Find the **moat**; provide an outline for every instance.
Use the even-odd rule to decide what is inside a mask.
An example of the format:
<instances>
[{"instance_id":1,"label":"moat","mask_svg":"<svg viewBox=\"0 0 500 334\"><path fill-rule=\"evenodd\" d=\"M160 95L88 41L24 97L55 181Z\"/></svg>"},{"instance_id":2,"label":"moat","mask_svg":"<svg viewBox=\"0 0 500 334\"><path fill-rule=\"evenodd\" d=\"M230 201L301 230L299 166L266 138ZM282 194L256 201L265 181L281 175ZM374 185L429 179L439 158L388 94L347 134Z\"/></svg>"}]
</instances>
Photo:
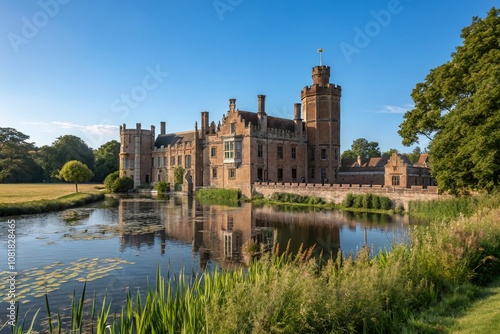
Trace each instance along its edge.
<instances>
[{"instance_id":1,"label":"moat","mask_svg":"<svg viewBox=\"0 0 500 334\"><path fill-rule=\"evenodd\" d=\"M106 292L113 301L112 312L121 308L127 288L134 293L139 289L145 291L149 282L154 285L155 273L159 267L164 274L184 272L190 275L217 267L232 268L243 265L242 247L250 238L256 242L270 244L278 242L282 251L290 240L290 250L295 253L302 243L306 248L315 245L315 252L324 256L338 253L339 249L345 254L354 253L366 244L375 253L384 248L388 249L393 242L405 241L408 226L413 223L408 217L334 211L307 210L290 207L277 208L268 206L256 207L249 203L236 207L213 205L203 205L186 196L174 196L162 199L136 195L106 200L87 207L46 214L12 217L16 220L17 236L17 293L20 303L20 316L30 309L31 315L40 307L39 319L44 318L45 302L44 296L47 292L53 313L59 309L62 314L71 304L73 290L79 295L86 280L88 299L96 291L98 298ZM1 246L6 249L7 224L1 224ZM2 278L7 274L3 265ZM7 297L1 294L2 301Z\"/></svg>"}]
</instances>

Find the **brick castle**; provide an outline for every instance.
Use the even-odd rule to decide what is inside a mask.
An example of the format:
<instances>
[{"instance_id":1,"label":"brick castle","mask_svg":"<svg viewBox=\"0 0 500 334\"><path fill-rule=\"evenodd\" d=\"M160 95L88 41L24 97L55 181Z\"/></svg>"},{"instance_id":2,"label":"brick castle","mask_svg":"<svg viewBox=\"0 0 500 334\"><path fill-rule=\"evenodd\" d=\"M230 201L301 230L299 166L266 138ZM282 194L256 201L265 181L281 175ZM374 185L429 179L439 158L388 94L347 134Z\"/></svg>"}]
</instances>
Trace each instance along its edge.
<instances>
[{"instance_id":1,"label":"brick castle","mask_svg":"<svg viewBox=\"0 0 500 334\"><path fill-rule=\"evenodd\" d=\"M209 112L201 112L201 127L196 122L192 131L172 133L166 133L166 123L161 121L160 132L156 137L154 125L149 129L142 129L139 122L134 129L127 129L124 123L120 128L120 175L133 177L135 188L142 184L163 181L174 183L174 169L180 165L184 170L183 188L188 192L199 187L240 188L243 195L251 196L254 182L345 184L388 185L398 187L408 187L415 185L426 187L433 184L427 164L427 155L422 155L418 163L414 164L396 153L390 159L378 158L340 161L340 109L341 87L330 82L330 66L315 66L312 70L312 85L301 90L301 102L294 105L293 120L266 115L265 95L258 95L257 112L239 110L236 106L236 99L229 99L229 110L217 124L209 119Z\"/></svg>"}]
</instances>

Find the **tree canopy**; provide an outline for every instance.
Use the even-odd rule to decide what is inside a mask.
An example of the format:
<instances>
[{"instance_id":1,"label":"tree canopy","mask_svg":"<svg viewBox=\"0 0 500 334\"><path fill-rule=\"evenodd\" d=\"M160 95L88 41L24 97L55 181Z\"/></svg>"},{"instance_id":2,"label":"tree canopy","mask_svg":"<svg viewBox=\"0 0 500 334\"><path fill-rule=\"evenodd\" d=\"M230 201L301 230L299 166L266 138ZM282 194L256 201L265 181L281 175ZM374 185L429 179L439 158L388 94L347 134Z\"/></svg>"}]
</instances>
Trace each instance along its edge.
<instances>
[{"instance_id":1,"label":"tree canopy","mask_svg":"<svg viewBox=\"0 0 500 334\"><path fill-rule=\"evenodd\" d=\"M96 150L94 152L95 159L94 170L94 176L93 181L102 182L106 177L109 174L119 170L119 162L120 144L117 140L112 140L102 145Z\"/></svg>"},{"instance_id":2,"label":"tree canopy","mask_svg":"<svg viewBox=\"0 0 500 334\"><path fill-rule=\"evenodd\" d=\"M12 128L0 128L0 182L7 182L11 183L20 182L37 182L41 181L43 177L42 170L35 162L33 158L33 154L36 148L33 143L28 142L29 136Z\"/></svg>"},{"instance_id":3,"label":"tree canopy","mask_svg":"<svg viewBox=\"0 0 500 334\"><path fill-rule=\"evenodd\" d=\"M500 182L500 10L492 8L485 19L474 17L471 25L462 30L463 45L457 47L450 61L431 70L423 83L418 83L413 90L412 95L415 107L404 115L404 120L398 132L404 145L418 143L421 136L431 139L429 147L429 157L433 167L432 173L441 189L457 193L466 192L470 190L492 190L498 186Z\"/></svg>"},{"instance_id":4,"label":"tree canopy","mask_svg":"<svg viewBox=\"0 0 500 334\"><path fill-rule=\"evenodd\" d=\"M381 157L380 147L379 149L379 143L373 141L369 142L364 138L359 138L354 140L352 146L351 144L351 149L347 150L342 153L342 158L356 158L359 156L362 158Z\"/></svg>"},{"instance_id":5,"label":"tree canopy","mask_svg":"<svg viewBox=\"0 0 500 334\"><path fill-rule=\"evenodd\" d=\"M57 138L51 146L43 146L39 151L37 155L37 162L41 165L44 170L45 176L47 180L52 180L57 178L60 170L65 163L72 160L76 160L80 161L89 167L91 170L94 169L94 154L92 149L79 137L72 135L65 135Z\"/></svg>"},{"instance_id":6,"label":"tree canopy","mask_svg":"<svg viewBox=\"0 0 500 334\"><path fill-rule=\"evenodd\" d=\"M86 182L93 176L93 172L86 165L79 161L75 160L71 160L64 164L62 168L59 173L59 177L67 181L75 183L76 192L78 193L78 183Z\"/></svg>"}]
</instances>

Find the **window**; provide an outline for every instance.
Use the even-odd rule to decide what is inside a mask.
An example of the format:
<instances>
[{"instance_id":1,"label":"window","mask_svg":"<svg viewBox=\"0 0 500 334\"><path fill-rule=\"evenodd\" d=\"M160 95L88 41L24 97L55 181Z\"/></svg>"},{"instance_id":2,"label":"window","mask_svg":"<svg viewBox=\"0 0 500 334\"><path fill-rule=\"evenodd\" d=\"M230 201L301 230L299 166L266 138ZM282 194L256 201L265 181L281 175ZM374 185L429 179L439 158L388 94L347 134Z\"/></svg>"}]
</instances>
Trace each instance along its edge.
<instances>
[{"instance_id":1,"label":"window","mask_svg":"<svg viewBox=\"0 0 500 334\"><path fill-rule=\"evenodd\" d=\"M313 168L311 168L310 173L310 178L313 179L315 178L315 169Z\"/></svg>"},{"instance_id":2,"label":"window","mask_svg":"<svg viewBox=\"0 0 500 334\"><path fill-rule=\"evenodd\" d=\"M263 170L262 168L258 168L257 171L257 180L258 182L262 182L263 180Z\"/></svg>"},{"instance_id":3,"label":"window","mask_svg":"<svg viewBox=\"0 0 500 334\"><path fill-rule=\"evenodd\" d=\"M216 157L217 155L217 151L216 147L211 147L211 157Z\"/></svg>"},{"instance_id":4,"label":"window","mask_svg":"<svg viewBox=\"0 0 500 334\"><path fill-rule=\"evenodd\" d=\"M159 172L157 175L157 181L161 181L161 175Z\"/></svg>"},{"instance_id":5,"label":"window","mask_svg":"<svg viewBox=\"0 0 500 334\"><path fill-rule=\"evenodd\" d=\"M262 158L263 156L263 146L262 144L258 144L258 148L257 152L258 154L258 158Z\"/></svg>"},{"instance_id":6,"label":"window","mask_svg":"<svg viewBox=\"0 0 500 334\"><path fill-rule=\"evenodd\" d=\"M163 157L163 166L166 167L167 167L167 157Z\"/></svg>"},{"instance_id":7,"label":"window","mask_svg":"<svg viewBox=\"0 0 500 334\"><path fill-rule=\"evenodd\" d=\"M235 168L232 168L228 169L228 175L229 179L235 179L236 171L236 169Z\"/></svg>"},{"instance_id":8,"label":"window","mask_svg":"<svg viewBox=\"0 0 500 334\"><path fill-rule=\"evenodd\" d=\"M186 155L185 158L185 167L187 168L191 168L191 155Z\"/></svg>"},{"instance_id":9,"label":"window","mask_svg":"<svg viewBox=\"0 0 500 334\"><path fill-rule=\"evenodd\" d=\"M321 152L321 160L326 160L326 149L324 148L322 148L320 152Z\"/></svg>"},{"instance_id":10,"label":"window","mask_svg":"<svg viewBox=\"0 0 500 334\"><path fill-rule=\"evenodd\" d=\"M224 158L227 159L234 159L234 141L224 142Z\"/></svg>"},{"instance_id":11,"label":"window","mask_svg":"<svg viewBox=\"0 0 500 334\"><path fill-rule=\"evenodd\" d=\"M239 160L241 159L241 142L237 141L235 143L235 158Z\"/></svg>"},{"instance_id":12,"label":"window","mask_svg":"<svg viewBox=\"0 0 500 334\"><path fill-rule=\"evenodd\" d=\"M278 159L283 159L283 146L278 146L277 149L277 155Z\"/></svg>"},{"instance_id":13,"label":"window","mask_svg":"<svg viewBox=\"0 0 500 334\"><path fill-rule=\"evenodd\" d=\"M182 156L179 155L177 158L177 164L181 166L182 166Z\"/></svg>"},{"instance_id":14,"label":"window","mask_svg":"<svg viewBox=\"0 0 500 334\"><path fill-rule=\"evenodd\" d=\"M129 161L127 157L125 157L124 160L124 167L125 169L129 168Z\"/></svg>"},{"instance_id":15,"label":"window","mask_svg":"<svg viewBox=\"0 0 500 334\"><path fill-rule=\"evenodd\" d=\"M176 165L175 164L175 156L171 156L171 157L170 161L171 159L170 164L172 166Z\"/></svg>"},{"instance_id":16,"label":"window","mask_svg":"<svg viewBox=\"0 0 500 334\"><path fill-rule=\"evenodd\" d=\"M234 223L234 216L232 215L228 215L227 218L227 230L231 231L232 229L233 231Z\"/></svg>"},{"instance_id":17,"label":"window","mask_svg":"<svg viewBox=\"0 0 500 334\"><path fill-rule=\"evenodd\" d=\"M292 159L296 159L296 147L292 147L291 150L291 157Z\"/></svg>"},{"instance_id":18,"label":"window","mask_svg":"<svg viewBox=\"0 0 500 334\"><path fill-rule=\"evenodd\" d=\"M315 150L314 148L310 148L309 151L309 159L310 161L314 161L315 159Z\"/></svg>"},{"instance_id":19,"label":"window","mask_svg":"<svg viewBox=\"0 0 500 334\"><path fill-rule=\"evenodd\" d=\"M296 180L297 176L297 170L296 168L292 168L291 172L292 176L292 179L295 180Z\"/></svg>"},{"instance_id":20,"label":"window","mask_svg":"<svg viewBox=\"0 0 500 334\"><path fill-rule=\"evenodd\" d=\"M399 186L400 184L400 176L392 176L392 185L395 186Z\"/></svg>"},{"instance_id":21,"label":"window","mask_svg":"<svg viewBox=\"0 0 500 334\"><path fill-rule=\"evenodd\" d=\"M161 157L157 157L157 167L161 167Z\"/></svg>"},{"instance_id":22,"label":"window","mask_svg":"<svg viewBox=\"0 0 500 334\"><path fill-rule=\"evenodd\" d=\"M217 178L217 168L213 168L212 171L212 178L215 178L213 179Z\"/></svg>"},{"instance_id":23,"label":"window","mask_svg":"<svg viewBox=\"0 0 500 334\"><path fill-rule=\"evenodd\" d=\"M230 163L241 162L241 141L236 140L236 142L233 137L232 139L224 142L224 162L226 163Z\"/></svg>"},{"instance_id":24,"label":"window","mask_svg":"<svg viewBox=\"0 0 500 334\"><path fill-rule=\"evenodd\" d=\"M230 133L235 133L235 129L236 125L235 123L231 123L230 126Z\"/></svg>"},{"instance_id":25,"label":"window","mask_svg":"<svg viewBox=\"0 0 500 334\"><path fill-rule=\"evenodd\" d=\"M135 168L135 161L132 157L130 164L130 168L133 168L131 169Z\"/></svg>"},{"instance_id":26,"label":"window","mask_svg":"<svg viewBox=\"0 0 500 334\"><path fill-rule=\"evenodd\" d=\"M278 168L277 171L277 175L278 181L282 181L283 179L283 170L282 168Z\"/></svg>"}]
</instances>

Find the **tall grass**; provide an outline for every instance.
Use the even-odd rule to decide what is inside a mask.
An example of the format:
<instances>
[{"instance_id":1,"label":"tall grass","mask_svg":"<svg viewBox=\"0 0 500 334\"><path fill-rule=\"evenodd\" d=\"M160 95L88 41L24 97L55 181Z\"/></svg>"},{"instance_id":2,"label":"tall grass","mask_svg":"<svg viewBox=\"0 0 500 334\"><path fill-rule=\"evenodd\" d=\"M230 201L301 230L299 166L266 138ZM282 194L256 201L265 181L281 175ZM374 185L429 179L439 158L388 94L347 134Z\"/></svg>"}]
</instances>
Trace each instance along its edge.
<instances>
[{"instance_id":1,"label":"tall grass","mask_svg":"<svg viewBox=\"0 0 500 334\"><path fill-rule=\"evenodd\" d=\"M392 249L373 256L364 248L355 257L338 254L337 259L320 262L311 256L313 249L303 250L292 256L287 250L281 254L278 249L256 261L251 262L248 268L231 271L217 270L193 277L185 274L164 277L158 269L155 285L149 288L144 298L139 292L134 297L128 292L126 304L115 314L108 313L111 306L105 300L97 318L98 333L160 333L387 333L418 332L425 327L421 316L422 312L447 300L451 306L457 300L470 298L468 294L456 295L460 291L471 291L467 287L473 284L484 284L500 272L500 210L488 210L472 216L411 228L409 245L394 245ZM73 302L73 308L80 312L81 308Z\"/></svg>"},{"instance_id":2,"label":"tall grass","mask_svg":"<svg viewBox=\"0 0 500 334\"><path fill-rule=\"evenodd\" d=\"M410 215L430 218L435 219L454 219L463 216L469 217L480 209L491 209L500 207L500 194L482 194L474 196L464 196L451 198L443 200L419 201L410 201L408 210Z\"/></svg>"},{"instance_id":3,"label":"tall grass","mask_svg":"<svg viewBox=\"0 0 500 334\"><path fill-rule=\"evenodd\" d=\"M197 200L204 204L218 204L229 205L233 206L238 205L241 195L241 191L238 189L209 188L208 188L203 188L195 191L195 196Z\"/></svg>"}]
</instances>

